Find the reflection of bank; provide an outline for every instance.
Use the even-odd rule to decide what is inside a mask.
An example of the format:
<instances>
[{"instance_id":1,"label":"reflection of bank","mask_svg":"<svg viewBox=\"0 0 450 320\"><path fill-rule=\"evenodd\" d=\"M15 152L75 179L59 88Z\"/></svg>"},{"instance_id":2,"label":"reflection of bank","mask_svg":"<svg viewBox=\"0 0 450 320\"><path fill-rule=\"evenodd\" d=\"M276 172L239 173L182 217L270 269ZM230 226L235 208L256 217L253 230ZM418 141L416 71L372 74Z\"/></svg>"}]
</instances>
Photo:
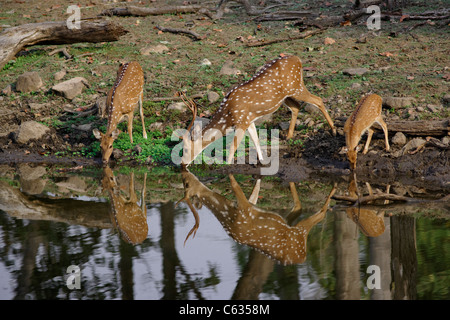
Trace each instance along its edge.
<instances>
[{"instance_id":1,"label":"reflection of bank","mask_svg":"<svg viewBox=\"0 0 450 320\"><path fill-rule=\"evenodd\" d=\"M182 200L187 202L195 217L196 223L190 234L195 232L200 227L200 218L190 199L194 196L200 205L205 205L214 215L231 238L240 243L251 247L286 265L302 263L306 260L307 239L309 231L325 217L332 196L337 188L332 189L323 206L318 212L292 226L288 224L290 217L286 220L276 213L256 207L260 186L260 180L257 181L252 193L248 200L233 175L229 174L230 184L237 202L231 201L203 185L194 175L187 171L182 171L182 177L186 195ZM301 204L293 183L290 185L294 203L294 207L290 214L295 216L301 211Z\"/></svg>"},{"instance_id":2,"label":"reflection of bank","mask_svg":"<svg viewBox=\"0 0 450 320\"><path fill-rule=\"evenodd\" d=\"M131 244L138 244L143 242L147 237L148 232L147 217L145 198L146 173L145 173L143 186L141 194L140 207L138 204L138 200L134 188L134 172L131 173L129 184L129 199L125 198L121 193L121 186L117 184L113 171L108 167L103 168L103 174L102 185L104 190L108 191L110 202L110 212L112 223L121 235L122 239Z\"/></svg>"}]
</instances>

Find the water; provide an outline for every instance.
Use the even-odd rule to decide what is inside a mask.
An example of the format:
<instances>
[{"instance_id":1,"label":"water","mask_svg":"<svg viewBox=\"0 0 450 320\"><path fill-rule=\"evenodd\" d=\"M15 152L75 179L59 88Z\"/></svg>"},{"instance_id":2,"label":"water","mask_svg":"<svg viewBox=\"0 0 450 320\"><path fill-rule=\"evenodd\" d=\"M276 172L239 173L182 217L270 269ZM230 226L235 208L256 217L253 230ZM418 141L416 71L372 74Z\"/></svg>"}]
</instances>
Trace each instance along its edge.
<instances>
[{"instance_id":1,"label":"water","mask_svg":"<svg viewBox=\"0 0 450 320\"><path fill-rule=\"evenodd\" d=\"M50 167L22 164L14 167L0 166L0 299L221 299L265 299L269 300L314 299L450 299L450 240L448 203L420 202L412 205L399 202L362 208L348 208L348 203L336 200L336 196L349 195L349 181L282 181L275 177L254 177L246 175L209 175L201 171L181 174L177 170L116 168L110 171L97 168L80 168ZM358 183L360 194L367 194L369 189L364 183ZM374 186L373 191L386 191L386 186ZM193 229L196 221L194 212L198 213L198 230ZM186 193L190 200L177 203ZM66 273L71 266L80 273ZM420 194L428 198L442 195ZM130 186L136 196L130 198Z\"/></svg>"}]
</instances>

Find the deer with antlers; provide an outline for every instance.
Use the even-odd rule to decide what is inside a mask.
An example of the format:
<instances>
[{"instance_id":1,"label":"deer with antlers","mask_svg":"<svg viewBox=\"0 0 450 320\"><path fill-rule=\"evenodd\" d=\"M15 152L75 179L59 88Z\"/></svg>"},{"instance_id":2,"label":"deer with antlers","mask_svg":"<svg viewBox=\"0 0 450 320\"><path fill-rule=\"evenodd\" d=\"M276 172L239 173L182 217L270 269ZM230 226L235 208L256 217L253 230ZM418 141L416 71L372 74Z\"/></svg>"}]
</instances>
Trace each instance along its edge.
<instances>
[{"instance_id":1,"label":"deer with antlers","mask_svg":"<svg viewBox=\"0 0 450 320\"><path fill-rule=\"evenodd\" d=\"M188 131L183 137L183 156L181 162L183 166L187 166L209 145L217 139L224 136L231 127L235 129L234 139L230 147L230 151L227 162L232 163L235 153L247 129L256 147L259 160L263 159L261 148L254 121L265 115L274 113L284 102L292 113L287 139L292 138L298 113L300 109L302 100L319 108L331 128L334 136L337 133L333 122L327 111L321 98L310 93L304 85L302 73L302 64L299 58L295 56L282 56L266 64L249 80L233 88L224 98L220 106L208 124L202 130L195 125L193 132L201 134L191 135ZM190 100L191 110L195 112L194 103ZM194 120L189 126L192 127Z\"/></svg>"},{"instance_id":2,"label":"deer with antlers","mask_svg":"<svg viewBox=\"0 0 450 320\"><path fill-rule=\"evenodd\" d=\"M97 128L93 130L94 136L101 141L102 162L105 166L108 162L113 150L113 143L117 138L119 134L117 127L118 123L126 116L128 123L128 133L132 144L133 142L132 129L133 117L136 106L138 106L142 123L143 131L143 137L147 140L147 134L145 128L142 101L143 103L143 94L144 76L142 68L138 62L132 61L132 62L121 64L118 71L116 80L112 88L108 93L106 103L108 118L107 130L105 134L101 133Z\"/></svg>"}]
</instances>

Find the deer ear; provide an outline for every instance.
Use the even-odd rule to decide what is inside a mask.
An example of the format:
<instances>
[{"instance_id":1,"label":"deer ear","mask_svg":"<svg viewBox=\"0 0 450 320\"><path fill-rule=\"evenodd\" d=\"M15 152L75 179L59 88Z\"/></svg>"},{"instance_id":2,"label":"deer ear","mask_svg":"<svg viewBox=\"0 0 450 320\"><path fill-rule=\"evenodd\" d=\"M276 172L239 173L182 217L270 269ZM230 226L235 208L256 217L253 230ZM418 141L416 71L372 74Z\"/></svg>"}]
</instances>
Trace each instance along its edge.
<instances>
[{"instance_id":1,"label":"deer ear","mask_svg":"<svg viewBox=\"0 0 450 320\"><path fill-rule=\"evenodd\" d=\"M359 152L361 150L361 146L359 145L355 148L356 152Z\"/></svg>"},{"instance_id":2,"label":"deer ear","mask_svg":"<svg viewBox=\"0 0 450 320\"><path fill-rule=\"evenodd\" d=\"M113 139L117 139L117 138L119 135L120 131L117 129L116 129L112 131L111 136Z\"/></svg>"},{"instance_id":3,"label":"deer ear","mask_svg":"<svg viewBox=\"0 0 450 320\"><path fill-rule=\"evenodd\" d=\"M94 129L93 132L94 137L99 140L103 139L102 138L102 134L98 129Z\"/></svg>"},{"instance_id":4,"label":"deer ear","mask_svg":"<svg viewBox=\"0 0 450 320\"><path fill-rule=\"evenodd\" d=\"M339 152L339 154L344 154L348 152L348 148L349 147L345 146L344 147L343 146Z\"/></svg>"}]
</instances>

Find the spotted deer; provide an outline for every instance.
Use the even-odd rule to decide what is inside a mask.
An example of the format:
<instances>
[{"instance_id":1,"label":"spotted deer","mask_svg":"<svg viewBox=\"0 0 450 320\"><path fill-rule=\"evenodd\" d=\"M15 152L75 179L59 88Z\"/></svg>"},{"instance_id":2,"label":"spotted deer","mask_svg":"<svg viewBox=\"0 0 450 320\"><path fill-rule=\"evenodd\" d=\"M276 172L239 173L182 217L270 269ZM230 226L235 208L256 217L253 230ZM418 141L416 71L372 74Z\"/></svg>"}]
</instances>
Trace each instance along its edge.
<instances>
[{"instance_id":1,"label":"spotted deer","mask_svg":"<svg viewBox=\"0 0 450 320\"><path fill-rule=\"evenodd\" d=\"M367 209L359 207L354 207L346 209L347 216L356 224L363 234L370 237L375 237L379 236L384 233L385 229L384 217L385 211L383 210L378 210ZM357 184L356 176L355 174L349 183L348 190L349 196L356 199L359 197L359 192ZM373 195L373 191L369 183L365 183L369 192L369 195ZM387 188L386 193L389 193L390 187L388 184ZM383 204L387 204L388 200L385 200Z\"/></svg>"},{"instance_id":2,"label":"spotted deer","mask_svg":"<svg viewBox=\"0 0 450 320\"><path fill-rule=\"evenodd\" d=\"M287 222L294 220L300 212L301 204L296 191L292 192L294 184L290 184L292 195L294 199L294 206L286 219L274 212L256 207L260 186L258 180L249 198L246 197L233 175L229 175L232 190L236 198L236 202L230 200L206 187L190 171L182 170L182 177L185 190L185 197L179 201L185 201L193 213L196 220L195 226L187 236L186 241L191 234L196 232L199 227L200 219L197 211L190 199L195 196L199 203L206 206L214 215L221 224L226 232L237 242L251 247L284 264L304 263L306 256L306 247L308 234L312 227L324 219L331 200L337 187L334 186L321 209L316 213L292 226Z\"/></svg>"},{"instance_id":3,"label":"spotted deer","mask_svg":"<svg viewBox=\"0 0 450 320\"><path fill-rule=\"evenodd\" d=\"M147 134L145 128L142 101L143 103L143 93L144 77L142 68L138 62L132 61L132 62L121 64L118 71L116 80L112 88L108 93L106 103L106 109L108 116L108 122L105 135L97 129L93 129L94 136L101 141L101 148L103 165L107 164L112 153L113 149L113 143L117 138L120 132L117 128L118 123L126 116L128 123L128 133L132 144L133 142L132 129L133 117L136 106L138 106L142 123L143 131L143 137L147 140Z\"/></svg>"},{"instance_id":4,"label":"spotted deer","mask_svg":"<svg viewBox=\"0 0 450 320\"><path fill-rule=\"evenodd\" d=\"M209 123L201 130L195 125L193 132L202 133L191 135L188 131L183 137L183 154L181 162L183 166L187 166L210 144L220 137L226 135L228 129L235 128L235 134L234 139L230 147L230 151L227 162L232 163L235 152L247 130L256 147L259 160L263 159L260 145L254 121L261 117L275 112L284 102L292 112L287 138L292 138L298 113L301 106L300 101L309 103L319 108L331 128L335 136L336 130L332 120L327 111L321 98L310 93L305 86L303 81L301 60L295 56L282 56L267 63L249 80L233 88L226 95Z\"/></svg>"},{"instance_id":5,"label":"spotted deer","mask_svg":"<svg viewBox=\"0 0 450 320\"><path fill-rule=\"evenodd\" d=\"M146 185L146 173L145 173L140 202L140 207L138 204L138 199L135 192L134 185L134 174L132 171L129 184L129 199L126 199L121 193L121 187L117 183L112 170L108 166L103 168L103 175L102 182L103 190L105 190L109 193L111 219L115 228L119 230L121 236L127 243L136 244L142 243L146 239L148 234L147 213L145 201Z\"/></svg>"},{"instance_id":6,"label":"spotted deer","mask_svg":"<svg viewBox=\"0 0 450 320\"><path fill-rule=\"evenodd\" d=\"M358 144L363 134L367 131L368 135L365 146L362 153L366 155L374 132L371 128L374 123L378 123L384 131L386 152L390 149L388 138L388 131L387 126L383 119L381 114L382 108L382 98L375 94L371 94L362 98L356 108L346 122L344 126L344 130L346 141L347 156L352 170L356 169L357 152L359 151Z\"/></svg>"}]
</instances>

